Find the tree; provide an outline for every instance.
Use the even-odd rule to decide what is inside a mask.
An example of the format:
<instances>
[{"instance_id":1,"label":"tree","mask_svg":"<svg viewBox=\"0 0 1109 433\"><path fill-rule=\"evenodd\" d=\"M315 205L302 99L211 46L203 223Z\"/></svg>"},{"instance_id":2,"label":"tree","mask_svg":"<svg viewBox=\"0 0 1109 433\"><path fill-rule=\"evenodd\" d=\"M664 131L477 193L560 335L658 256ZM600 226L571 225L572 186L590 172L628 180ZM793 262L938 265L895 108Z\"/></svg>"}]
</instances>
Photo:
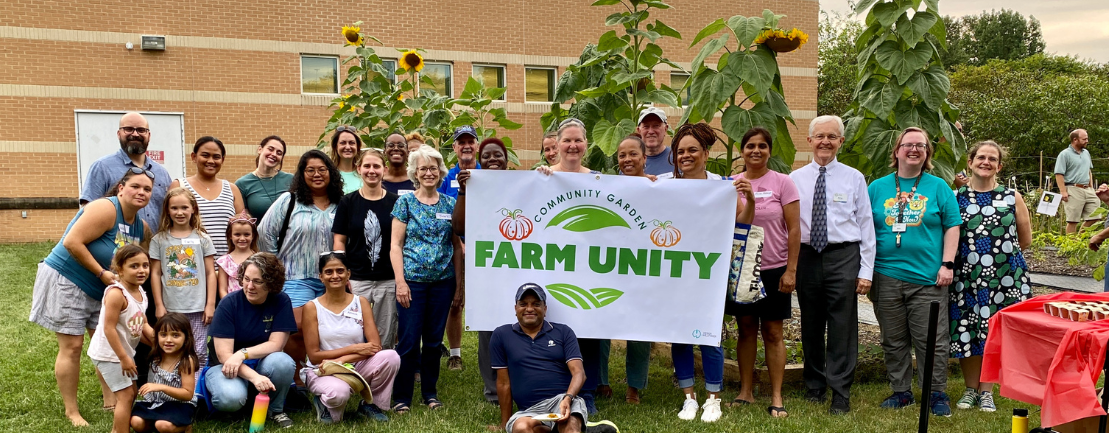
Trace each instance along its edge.
<instances>
[{"instance_id":1,"label":"tree","mask_svg":"<svg viewBox=\"0 0 1109 433\"><path fill-rule=\"evenodd\" d=\"M932 33L943 48L946 42L946 28L937 14L939 0L864 0L856 6L855 13L868 12L865 20L866 30L856 39L856 48L860 50L854 99L847 116L846 142L839 158L843 162L858 169L872 179L891 173L890 158L895 140L901 130L911 126L919 127L928 132L935 150L933 157L934 174L950 182L965 156L966 142L954 124L960 112L946 100L951 84L941 64L938 49L923 36Z\"/></svg>"},{"instance_id":2,"label":"tree","mask_svg":"<svg viewBox=\"0 0 1109 433\"><path fill-rule=\"evenodd\" d=\"M862 24L838 14L822 11L819 26L818 68L818 113L825 114L845 115L853 99L853 92L856 82L858 52L855 48L855 40L863 30Z\"/></svg>"},{"instance_id":3,"label":"tree","mask_svg":"<svg viewBox=\"0 0 1109 433\"><path fill-rule=\"evenodd\" d=\"M968 64L970 60L970 56L967 50L966 45L970 42L968 38L964 23L961 19L949 16L943 16L943 21L947 32L946 47L942 47L936 41L935 36L929 34L926 38L936 46L940 54L941 62L945 70L953 70L955 66L960 65Z\"/></svg>"},{"instance_id":4,"label":"tree","mask_svg":"<svg viewBox=\"0 0 1109 433\"><path fill-rule=\"evenodd\" d=\"M1045 47L1039 21L1031 16L1026 20L1022 14L1011 10L1003 9L999 11L983 12L977 15L970 15L959 18L944 16L943 20L947 29L946 48L939 49L944 67L948 70L953 70L955 66L964 64L983 65L992 59L1015 60L1042 53ZM935 43L935 37L931 36L929 40Z\"/></svg>"},{"instance_id":5,"label":"tree","mask_svg":"<svg viewBox=\"0 0 1109 433\"><path fill-rule=\"evenodd\" d=\"M961 121L970 141L993 140L1010 148L1010 159L1002 166L1004 179L1016 177L1019 184L1039 185L1040 167L1039 155L1042 150L1044 157L1044 174L1050 173L1059 152L1069 144L1069 131L1078 128L1087 129L1091 139L1090 150L1095 161L1095 178L1106 179L1109 169L1102 158L1109 155L1109 149L1096 143L1104 143L1109 134L1109 79L1105 66L1084 63L1072 57L1045 56L1041 54L1018 60L992 60L981 66L960 66L951 74L952 90L949 98L962 108Z\"/></svg>"}]
</instances>

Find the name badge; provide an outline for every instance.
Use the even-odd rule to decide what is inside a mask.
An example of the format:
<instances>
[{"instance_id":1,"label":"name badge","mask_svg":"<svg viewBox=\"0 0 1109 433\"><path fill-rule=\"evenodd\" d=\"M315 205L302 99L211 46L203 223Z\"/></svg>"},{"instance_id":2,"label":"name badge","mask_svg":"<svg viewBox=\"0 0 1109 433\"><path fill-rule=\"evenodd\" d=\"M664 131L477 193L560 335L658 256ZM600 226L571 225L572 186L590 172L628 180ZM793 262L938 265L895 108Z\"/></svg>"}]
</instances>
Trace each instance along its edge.
<instances>
[{"instance_id":1,"label":"name badge","mask_svg":"<svg viewBox=\"0 0 1109 433\"><path fill-rule=\"evenodd\" d=\"M460 188L460 185L457 179L452 179L450 183L450 187L456 189Z\"/></svg>"},{"instance_id":2,"label":"name badge","mask_svg":"<svg viewBox=\"0 0 1109 433\"><path fill-rule=\"evenodd\" d=\"M330 212L329 213L329 218L333 221L335 217L336 213L336 211L332 211Z\"/></svg>"},{"instance_id":3,"label":"name badge","mask_svg":"<svg viewBox=\"0 0 1109 433\"><path fill-rule=\"evenodd\" d=\"M993 200L993 207L998 208L1004 208L1009 206L1007 202L1003 200Z\"/></svg>"},{"instance_id":4,"label":"name badge","mask_svg":"<svg viewBox=\"0 0 1109 433\"><path fill-rule=\"evenodd\" d=\"M899 233L906 232L906 223L894 223L892 227L892 231L895 233Z\"/></svg>"},{"instance_id":5,"label":"name badge","mask_svg":"<svg viewBox=\"0 0 1109 433\"><path fill-rule=\"evenodd\" d=\"M451 220L451 214L447 213L436 213L436 218L439 220Z\"/></svg>"},{"instance_id":6,"label":"name badge","mask_svg":"<svg viewBox=\"0 0 1109 433\"><path fill-rule=\"evenodd\" d=\"M129 229L131 227L125 224L118 224L118 230L123 233L129 235L130 233Z\"/></svg>"},{"instance_id":7,"label":"name badge","mask_svg":"<svg viewBox=\"0 0 1109 433\"><path fill-rule=\"evenodd\" d=\"M360 311L354 311L349 309L344 312L343 316L357 320L361 320L362 319L362 315Z\"/></svg>"},{"instance_id":8,"label":"name badge","mask_svg":"<svg viewBox=\"0 0 1109 433\"><path fill-rule=\"evenodd\" d=\"M846 203L847 201L847 195L844 193L837 193L833 194L833 202L840 203Z\"/></svg>"},{"instance_id":9,"label":"name badge","mask_svg":"<svg viewBox=\"0 0 1109 433\"><path fill-rule=\"evenodd\" d=\"M754 193L754 197L757 199L766 198L772 197L773 193L772 191L760 191Z\"/></svg>"},{"instance_id":10,"label":"name badge","mask_svg":"<svg viewBox=\"0 0 1109 433\"><path fill-rule=\"evenodd\" d=\"M200 245L200 239L184 239L181 241L183 245Z\"/></svg>"},{"instance_id":11,"label":"name badge","mask_svg":"<svg viewBox=\"0 0 1109 433\"><path fill-rule=\"evenodd\" d=\"M398 190L398 196L401 196L414 193L414 190L409 190L403 189L405 190Z\"/></svg>"}]
</instances>

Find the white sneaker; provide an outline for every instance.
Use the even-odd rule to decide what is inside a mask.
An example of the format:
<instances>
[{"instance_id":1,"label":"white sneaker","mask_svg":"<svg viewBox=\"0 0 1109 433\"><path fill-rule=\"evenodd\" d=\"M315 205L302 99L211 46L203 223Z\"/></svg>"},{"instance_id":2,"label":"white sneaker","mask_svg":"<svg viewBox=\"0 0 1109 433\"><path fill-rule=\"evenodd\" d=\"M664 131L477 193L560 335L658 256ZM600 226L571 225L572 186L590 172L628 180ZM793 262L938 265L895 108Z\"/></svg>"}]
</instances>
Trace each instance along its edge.
<instances>
[{"instance_id":1,"label":"white sneaker","mask_svg":"<svg viewBox=\"0 0 1109 433\"><path fill-rule=\"evenodd\" d=\"M720 419L722 415L721 406L721 398L714 398L708 397L702 407L703 411L701 417L701 422L714 422Z\"/></svg>"},{"instance_id":2,"label":"white sneaker","mask_svg":"<svg viewBox=\"0 0 1109 433\"><path fill-rule=\"evenodd\" d=\"M696 417L699 407L699 406L694 394L693 396L688 395L684 402L681 410L678 415L680 419L689 421L694 419Z\"/></svg>"}]
</instances>

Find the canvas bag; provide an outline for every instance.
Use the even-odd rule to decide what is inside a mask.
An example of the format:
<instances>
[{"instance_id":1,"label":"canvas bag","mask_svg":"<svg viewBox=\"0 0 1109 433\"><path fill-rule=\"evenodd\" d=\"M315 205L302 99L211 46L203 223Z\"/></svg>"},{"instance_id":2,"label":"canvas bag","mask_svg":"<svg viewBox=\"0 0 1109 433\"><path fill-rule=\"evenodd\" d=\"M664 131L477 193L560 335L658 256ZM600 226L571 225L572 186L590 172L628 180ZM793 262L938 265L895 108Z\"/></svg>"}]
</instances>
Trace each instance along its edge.
<instances>
[{"instance_id":1,"label":"canvas bag","mask_svg":"<svg viewBox=\"0 0 1109 433\"><path fill-rule=\"evenodd\" d=\"M760 276L761 268L761 255L765 233L761 227L747 224L736 223L733 236L732 257L728 280L727 296L729 301L744 304L750 304L766 297L766 291Z\"/></svg>"}]
</instances>

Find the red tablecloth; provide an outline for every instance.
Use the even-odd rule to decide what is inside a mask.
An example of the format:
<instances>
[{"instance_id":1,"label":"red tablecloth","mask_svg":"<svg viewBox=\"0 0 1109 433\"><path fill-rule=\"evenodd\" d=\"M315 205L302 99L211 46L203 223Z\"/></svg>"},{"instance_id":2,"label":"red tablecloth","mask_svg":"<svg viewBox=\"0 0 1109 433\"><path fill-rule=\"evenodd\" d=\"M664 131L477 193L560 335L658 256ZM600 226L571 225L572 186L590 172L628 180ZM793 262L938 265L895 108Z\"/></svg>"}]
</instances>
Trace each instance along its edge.
<instances>
[{"instance_id":1,"label":"red tablecloth","mask_svg":"<svg viewBox=\"0 0 1109 433\"><path fill-rule=\"evenodd\" d=\"M1097 399L1095 386L1104 366L1107 340L1109 342L1109 320L1090 322L1075 322L1050 316L1043 312L1043 303L1058 301L1109 301L1109 293L1099 294L1061 293L1037 297L1002 310L990 319L988 336L985 348L981 378L983 382L1000 383L1000 394L1009 398L1041 406L1041 425L1056 426L1078 419L1105 414Z\"/></svg>"}]
</instances>

